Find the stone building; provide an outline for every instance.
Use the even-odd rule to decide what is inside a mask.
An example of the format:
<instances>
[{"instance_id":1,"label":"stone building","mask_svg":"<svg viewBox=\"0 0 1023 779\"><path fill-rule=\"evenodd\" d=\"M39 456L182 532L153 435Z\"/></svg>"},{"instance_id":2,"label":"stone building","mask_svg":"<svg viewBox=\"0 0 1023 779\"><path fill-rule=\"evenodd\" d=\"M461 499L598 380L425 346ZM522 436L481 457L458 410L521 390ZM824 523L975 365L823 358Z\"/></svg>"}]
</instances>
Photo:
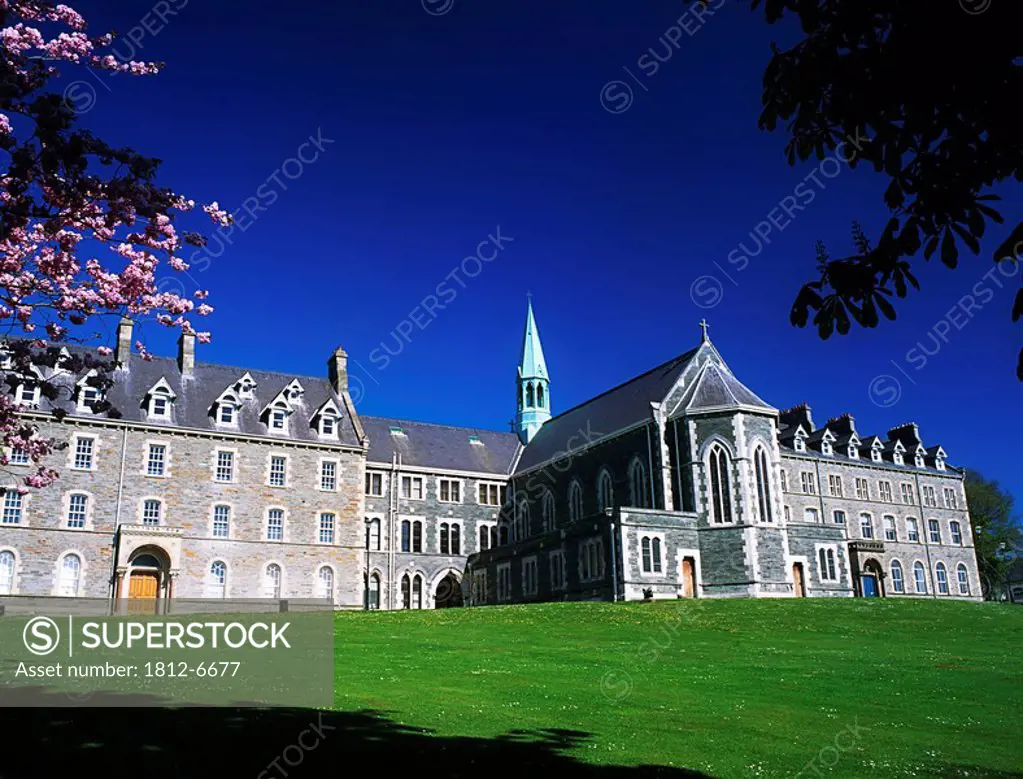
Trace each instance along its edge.
<instances>
[{"instance_id":1,"label":"stone building","mask_svg":"<svg viewBox=\"0 0 1023 779\"><path fill-rule=\"evenodd\" d=\"M519 378L519 403L543 405L547 419L537 427L520 413L519 431L525 446L510 479L510 505L501 517L511 542L470 556L466 572L470 605L545 600L622 600L689 597L785 597L916 596L979 599L981 592L961 471L949 466L941 446L924 447L917 424L895 427L883 438L858 434L852 417L844 414L817 428L805 404L782 412L762 400L734 375L707 336L706 324L699 346L558 416L549 417L549 378L538 345L531 347L528 327ZM543 371L531 370L527 362L539 352Z\"/></svg>"},{"instance_id":2,"label":"stone building","mask_svg":"<svg viewBox=\"0 0 1023 779\"><path fill-rule=\"evenodd\" d=\"M550 377L530 302L517 374L514 433L358 415L348 391L347 357L340 347L331 355L322 379L196 363L194 338L182 337L176 359L133 356L130 321L119 326L112 386L103 395L83 376L46 368L38 375L66 388L59 401L50 402L32 381L6 388L44 435L68 444L46 463L61 472L56 485L22 495L10 488L0 498L0 594L163 600L178 597L329 598L339 608L399 609L542 600L890 595L979 598L980 590L961 472L947 464L942 447L925 448L915 425L896 427L884 438L859 435L849 415L816 427L806 406L779 412L737 380L705 333L698 347L568 411L551 416ZM22 452L8 452L7 487L32 468ZM97 410L96 400L109 401L117 413ZM67 415L54 419L54 403Z\"/></svg>"}]
</instances>

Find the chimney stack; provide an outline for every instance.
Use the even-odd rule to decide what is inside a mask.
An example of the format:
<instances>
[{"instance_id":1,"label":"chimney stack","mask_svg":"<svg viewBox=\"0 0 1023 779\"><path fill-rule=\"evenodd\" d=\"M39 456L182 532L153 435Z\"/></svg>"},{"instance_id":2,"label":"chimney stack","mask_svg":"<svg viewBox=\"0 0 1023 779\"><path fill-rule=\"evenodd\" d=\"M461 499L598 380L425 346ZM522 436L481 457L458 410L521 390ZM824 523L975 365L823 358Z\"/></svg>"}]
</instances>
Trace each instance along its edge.
<instances>
[{"instance_id":1,"label":"chimney stack","mask_svg":"<svg viewBox=\"0 0 1023 779\"><path fill-rule=\"evenodd\" d=\"M348 390L347 354L340 345L338 346L328 361L328 379L335 392L340 395Z\"/></svg>"},{"instance_id":2,"label":"chimney stack","mask_svg":"<svg viewBox=\"0 0 1023 779\"><path fill-rule=\"evenodd\" d=\"M195 347L196 337L194 333L190 333L182 332L178 342L179 349L178 354L178 362L179 370L182 376L190 376L194 373L195 359Z\"/></svg>"},{"instance_id":3,"label":"chimney stack","mask_svg":"<svg viewBox=\"0 0 1023 779\"><path fill-rule=\"evenodd\" d=\"M115 354L115 359L118 366L127 370L131 352L132 343L133 321L126 317L122 317L119 323L117 333L117 342Z\"/></svg>"}]
</instances>

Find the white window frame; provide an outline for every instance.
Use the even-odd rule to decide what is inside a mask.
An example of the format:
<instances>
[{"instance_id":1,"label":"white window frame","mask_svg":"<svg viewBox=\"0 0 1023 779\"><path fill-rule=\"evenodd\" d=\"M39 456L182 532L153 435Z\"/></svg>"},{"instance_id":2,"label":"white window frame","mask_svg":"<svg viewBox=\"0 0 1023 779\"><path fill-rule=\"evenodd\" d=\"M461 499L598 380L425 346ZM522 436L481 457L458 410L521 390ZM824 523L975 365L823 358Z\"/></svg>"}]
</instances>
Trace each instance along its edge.
<instances>
[{"instance_id":1,"label":"white window frame","mask_svg":"<svg viewBox=\"0 0 1023 779\"><path fill-rule=\"evenodd\" d=\"M147 478L162 479L170 478L171 473L170 469L171 461L171 448L169 442L158 440L146 440L144 443L141 474ZM149 472L149 468L152 457L152 447L163 447L163 472L159 474L154 474Z\"/></svg>"},{"instance_id":2,"label":"white window frame","mask_svg":"<svg viewBox=\"0 0 1023 779\"><path fill-rule=\"evenodd\" d=\"M903 505L915 505L915 493L912 482L903 482L900 486L902 501Z\"/></svg>"},{"instance_id":3,"label":"white window frame","mask_svg":"<svg viewBox=\"0 0 1023 779\"><path fill-rule=\"evenodd\" d=\"M338 534L338 513L335 511L321 510L316 513L317 521L316 525L317 531L316 539L318 544L333 546L337 544ZM324 519L329 516L331 519L329 530L330 538L327 540L323 540L325 531L329 529L324 526Z\"/></svg>"},{"instance_id":4,"label":"white window frame","mask_svg":"<svg viewBox=\"0 0 1023 779\"><path fill-rule=\"evenodd\" d=\"M829 544L815 544L815 552L814 557L815 565L818 570L818 580L824 583L836 583L841 580L839 551L837 545ZM821 565L821 552L824 552L826 569L823 569ZM832 561L834 565L834 575L831 575L831 565Z\"/></svg>"},{"instance_id":5,"label":"white window frame","mask_svg":"<svg viewBox=\"0 0 1023 779\"><path fill-rule=\"evenodd\" d=\"M89 492L79 489L71 489L64 494L62 498L62 518L61 529L72 531L85 531L92 530L93 498ZM85 503L82 514L82 526L71 526L71 498L75 495L85 497Z\"/></svg>"},{"instance_id":6,"label":"white window frame","mask_svg":"<svg viewBox=\"0 0 1023 779\"><path fill-rule=\"evenodd\" d=\"M400 495L402 500L421 501L426 499L426 486L425 477L420 475L402 475L400 483ZM408 495L405 489L406 479L409 486ZM418 496L415 495L416 491L414 488L418 482Z\"/></svg>"},{"instance_id":7,"label":"white window frame","mask_svg":"<svg viewBox=\"0 0 1023 779\"><path fill-rule=\"evenodd\" d=\"M549 552L549 563L551 587L551 591L562 591L566 589L567 585L567 571L566 567L565 553L563 547ZM558 565L554 565L557 559Z\"/></svg>"},{"instance_id":8,"label":"white window frame","mask_svg":"<svg viewBox=\"0 0 1023 779\"><path fill-rule=\"evenodd\" d=\"M288 531L289 527L287 510L284 506L272 505L266 508L264 518L263 539L270 543L283 543L288 541ZM270 520L272 512L280 512L280 538L271 538L270 529Z\"/></svg>"},{"instance_id":9,"label":"white window frame","mask_svg":"<svg viewBox=\"0 0 1023 779\"><path fill-rule=\"evenodd\" d=\"M867 478L859 477L855 477L856 498L859 500L870 500L869 480Z\"/></svg>"},{"instance_id":10,"label":"white window frame","mask_svg":"<svg viewBox=\"0 0 1023 779\"><path fill-rule=\"evenodd\" d=\"M437 524L436 543L437 553L447 556L466 556L465 547L465 537L463 524L462 520L449 517L440 517L440 521ZM441 525L446 525L448 530L448 552L442 551L441 536ZM459 552L452 552L452 529L458 527Z\"/></svg>"},{"instance_id":11,"label":"white window frame","mask_svg":"<svg viewBox=\"0 0 1023 779\"><path fill-rule=\"evenodd\" d=\"M881 479L878 482L879 500L882 502L893 503L893 495L890 481Z\"/></svg>"},{"instance_id":12,"label":"white window frame","mask_svg":"<svg viewBox=\"0 0 1023 779\"><path fill-rule=\"evenodd\" d=\"M829 494L831 497L844 498L844 493L843 481L840 474L829 474L828 477Z\"/></svg>"},{"instance_id":13,"label":"white window frame","mask_svg":"<svg viewBox=\"0 0 1023 779\"><path fill-rule=\"evenodd\" d=\"M928 543L933 544L942 544L942 535L939 519L932 518L927 520L927 533ZM937 535L937 540L935 540L935 535Z\"/></svg>"},{"instance_id":14,"label":"white window frame","mask_svg":"<svg viewBox=\"0 0 1023 779\"><path fill-rule=\"evenodd\" d=\"M239 465L238 450L234 448L216 447L213 451L211 466L212 475L212 479L215 483L222 484L233 484L238 482L238 471ZM230 478L226 479L218 478L221 469L220 462L220 457L221 453L230 454Z\"/></svg>"},{"instance_id":15,"label":"white window frame","mask_svg":"<svg viewBox=\"0 0 1023 779\"><path fill-rule=\"evenodd\" d=\"M898 541L897 520L895 516L891 515L882 515L882 528L885 541Z\"/></svg>"},{"instance_id":16,"label":"white window frame","mask_svg":"<svg viewBox=\"0 0 1023 779\"><path fill-rule=\"evenodd\" d=\"M281 599L284 595L286 591L285 586L285 570L283 565L278 561L274 560L270 560L263 565L262 572L263 592L265 597L272 599ZM271 581L270 572L275 567L277 576L276 582Z\"/></svg>"},{"instance_id":17,"label":"white window frame","mask_svg":"<svg viewBox=\"0 0 1023 779\"><path fill-rule=\"evenodd\" d=\"M205 569L203 581L203 588L204 598L210 598L223 599L228 598L230 594L229 590L231 583L231 566L229 562L222 557L216 557L208 560ZM216 563L220 563L223 567L223 584L214 584L212 577L212 568Z\"/></svg>"},{"instance_id":18,"label":"white window frame","mask_svg":"<svg viewBox=\"0 0 1023 779\"><path fill-rule=\"evenodd\" d=\"M845 526L847 525L847 512L843 509L837 509L833 511L833 524ZM839 519L839 515L841 515L841 519Z\"/></svg>"},{"instance_id":19,"label":"white window frame","mask_svg":"<svg viewBox=\"0 0 1023 779\"><path fill-rule=\"evenodd\" d=\"M340 460L333 458L320 458L318 462L318 471L317 490L323 492L338 492L341 476L341 469ZM327 473L330 466L333 466L333 472L332 476Z\"/></svg>"},{"instance_id":20,"label":"white window frame","mask_svg":"<svg viewBox=\"0 0 1023 779\"><path fill-rule=\"evenodd\" d=\"M448 504L462 504L464 497L464 479L449 477L437 477L436 485L438 502ZM458 499L453 501L451 498L451 485L457 485ZM448 487L448 500L442 497L444 484L446 483Z\"/></svg>"},{"instance_id":21,"label":"white window frame","mask_svg":"<svg viewBox=\"0 0 1023 779\"><path fill-rule=\"evenodd\" d=\"M913 562L912 568L914 583L914 594L928 594L929 591L927 579L927 567L920 559ZM920 580L917 575L918 571L923 571L922 589Z\"/></svg>"},{"instance_id":22,"label":"white window frame","mask_svg":"<svg viewBox=\"0 0 1023 779\"><path fill-rule=\"evenodd\" d=\"M173 394L161 386L151 391L149 397L147 407L147 418L153 420L162 420L166 421L172 418ZM164 412L161 413L157 411L157 400L164 400Z\"/></svg>"},{"instance_id":23,"label":"white window frame","mask_svg":"<svg viewBox=\"0 0 1023 779\"><path fill-rule=\"evenodd\" d=\"M951 589L947 564L940 560L935 562L934 573L935 592L939 595L951 595Z\"/></svg>"},{"instance_id":24,"label":"white window frame","mask_svg":"<svg viewBox=\"0 0 1023 779\"><path fill-rule=\"evenodd\" d=\"M26 510L29 499L29 494L22 494L18 492L18 485L6 485L6 490L0 503L0 527L6 526L15 527L22 527L27 525L26 518ZM16 510L18 522L9 522L5 521L9 511L12 516Z\"/></svg>"},{"instance_id":25,"label":"white window frame","mask_svg":"<svg viewBox=\"0 0 1023 779\"><path fill-rule=\"evenodd\" d=\"M371 497L384 497L386 492L386 481L384 477L384 473L379 471L372 471L367 468L365 475L365 482L364 487L366 496ZM372 486L374 477L379 480L380 492L373 492L368 488Z\"/></svg>"},{"instance_id":26,"label":"white window frame","mask_svg":"<svg viewBox=\"0 0 1023 779\"><path fill-rule=\"evenodd\" d=\"M138 501L138 524L150 527L161 526L165 524L165 503L160 497L149 495L151 496L145 496ZM155 502L158 506L157 523L146 525L146 504L150 502Z\"/></svg>"},{"instance_id":27,"label":"white window frame","mask_svg":"<svg viewBox=\"0 0 1023 779\"><path fill-rule=\"evenodd\" d=\"M211 505L209 518L210 524L210 538L217 538L230 539L234 537L234 521L233 523L234 508L232 504L222 501L218 501ZM224 507L227 509L227 534L223 535L216 532L217 528L217 508Z\"/></svg>"},{"instance_id":28,"label":"white window frame","mask_svg":"<svg viewBox=\"0 0 1023 779\"><path fill-rule=\"evenodd\" d=\"M860 538L873 540L876 536L874 532L873 515L869 512L860 512L858 516L859 524L859 530ZM869 532L865 534L864 530L865 526Z\"/></svg>"},{"instance_id":29,"label":"white window frame","mask_svg":"<svg viewBox=\"0 0 1023 779\"><path fill-rule=\"evenodd\" d=\"M668 559L665 533L652 533L643 531L637 535L637 557L641 577L650 578L664 578L667 560ZM646 570L643 543L647 539L650 543L650 552L651 562L650 571ZM656 548L658 555L654 554ZM654 541L658 542L655 546Z\"/></svg>"},{"instance_id":30,"label":"white window frame","mask_svg":"<svg viewBox=\"0 0 1023 779\"><path fill-rule=\"evenodd\" d=\"M906 570L900 559L894 558L889 562L889 569L890 579L892 583L892 591L896 594L906 594ZM897 578L894 574L895 566L898 565L900 576ZM901 586L896 586L897 581Z\"/></svg>"},{"instance_id":31,"label":"white window frame","mask_svg":"<svg viewBox=\"0 0 1023 779\"><path fill-rule=\"evenodd\" d=\"M72 438L71 445L69 448L69 461L68 465L71 470L82 472L93 472L97 470L97 460L100 447L100 441L99 436L90 434L82 434L76 433ZM80 443L87 440L91 441L91 451L89 455L89 463L85 467L78 465L78 459Z\"/></svg>"},{"instance_id":32,"label":"white window frame","mask_svg":"<svg viewBox=\"0 0 1023 779\"><path fill-rule=\"evenodd\" d=\"M920 543L920 529L919 520L914 517L906 517L907 541L914 543Z\"/></svg>"},{"instance_id":33,"label":"white window frame","mask_svg":"<svg viewBox=\"0 0 1023 779\"><path fill-rule=\"evenodd\" d=\"M290 458L288 454L284 453L272 451L268 453L267 461L266 482L267 486L277 489L283 489L287 488L290 481ZM283 474L283 484L274 484L272 480L273 478L273 466L274 458L278 458L283 459L284 463Z\"/></svg>"},{"instance_id":34,"label":"white window frame","mask_svg":"<svg viewBox=\"0 0 1023 779\"><path fill-rule=\"evenodd\" d=\"M83 597L83 593L86 592L86 577L88 565L86 556L79 549L67 549L57 556L53 595L60 597ZM63 594L63 577L64 561L70 556L78 557L79 565L77 576L75 592L71 594Z\"/></svg>"},{"instance_id":35,"label":"white window frame","mask_svg":"<svg viewBox=\"0 0 1023 779\"><path fill-rule=\"evenodd\" d=\"M958 508L958 504L956 491L952 488L945 487L943 490L943 502L945 508L954 510Z\"/></svg>"},{"instance_id":36,"label":"white window frame","mask_svg":"<svg viewBox=\"0 0 1023 779\"><path fill-rule=\"evenodd\" d=\"M801 490L803 494L816 495L817 493L816 474L812 471L800 471Z\"/></svg>"},{"instance_id":37,"label":"white window frame","mask_svg":"<svg viewBox=\"0 0 1023 779\"><path fill-rule=\"evenodd\" d=\"M962 546L963 544L963 539L962 524L957 520L951 520L949 523L951 540L952 544Z\"/></svg>"},{"instance_id":38,"label":"white window frame","mask_svg":"<svg viewBox=\"0 0 1023 779\"><path fill-rule=\"evenodd\" d=\"M818 507L808 506L804 508L803 519L804 523L815 524L820 524L820 518Z\"/></svg>"},{"instance_id":39,"label":"white window frame","mask_svg":"<svg viewBox=\"0 0 1023 779\"><path fill-rule=\"evenodd\" d=\"M17 596L20 576L20 557L16 548L8 546L0 546L0 556L7 554L11 555L12 559L12 564L10 572L10 580L6 587L0 586L0 592L0 596L13 595ZM0 580L0 585L4 583Z\"/></svg>"}]
</instances>

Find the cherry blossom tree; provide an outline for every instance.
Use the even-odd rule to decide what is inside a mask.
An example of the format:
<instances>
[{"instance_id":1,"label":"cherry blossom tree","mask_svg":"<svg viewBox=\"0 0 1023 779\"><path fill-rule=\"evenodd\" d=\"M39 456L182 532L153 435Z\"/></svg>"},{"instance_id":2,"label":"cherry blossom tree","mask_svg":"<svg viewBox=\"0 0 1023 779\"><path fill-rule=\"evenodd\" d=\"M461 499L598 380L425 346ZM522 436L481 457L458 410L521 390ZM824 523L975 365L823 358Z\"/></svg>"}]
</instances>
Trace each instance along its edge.
<instances>
[{"instance_id":1,"label":"cherry blossom tree","mask_svg":"<svg viewBox=\"0 0 1023 779\"><path fill-rule=\"evenodd\" d=\"M211 335L194 327L195 319L212 313L205 290L197 290L192 298L159 290L157 271L185 272L188 267L179 254L187 246L203 246L206 240L197 232L177 229L176 222L195 207L195 202L155 183L159 161L126 148L114 148L78 125L79 117L54 85L64 71L80 67L145 77L160 72L161 63L118 60L110 51L115 34L89 36L85 19L71 7L38 0L0 0L0 325L0 340L5 380L10 388L29 383L54 404L69 385L52 376L93 372L88 382L102 391L110 385L111 349L96 348L99 359L81 350L61 349L62 345L92 341L86 324L101 317L145 317L208 342ZM21 492L50 485L59 475L40 462L59 445L41 434L38 424L20 413L17 399L0 392L0 469L8 465L12 450L34 463L35 471L22 479ZM228 225L232 218L214 202L202 208L215 224ZM117 410L100 400L93 411L117 417ZM141 342L135 343L144 360L150 358ZM60 408L50 413L61 419Z\"/></svg>"}]
</instances>

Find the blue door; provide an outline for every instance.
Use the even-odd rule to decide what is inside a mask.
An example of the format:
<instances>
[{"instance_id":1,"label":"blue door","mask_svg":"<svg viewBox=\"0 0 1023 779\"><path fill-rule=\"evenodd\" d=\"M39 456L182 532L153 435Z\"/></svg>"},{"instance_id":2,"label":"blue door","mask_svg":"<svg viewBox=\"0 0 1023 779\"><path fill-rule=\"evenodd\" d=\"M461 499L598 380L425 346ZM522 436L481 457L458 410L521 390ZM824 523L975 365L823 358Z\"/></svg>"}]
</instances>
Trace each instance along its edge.
<instances>
[{"instance_id":1,"label":"blue door","mask_svg":"<svg viewBox=\"0 0 1023 779\"><path fill-rule=\"evenodd\" d=\"M877 579L875 575L867 574L861 576L861 584L863 597L879 597Z\"/></svg>"}]
</instances>

